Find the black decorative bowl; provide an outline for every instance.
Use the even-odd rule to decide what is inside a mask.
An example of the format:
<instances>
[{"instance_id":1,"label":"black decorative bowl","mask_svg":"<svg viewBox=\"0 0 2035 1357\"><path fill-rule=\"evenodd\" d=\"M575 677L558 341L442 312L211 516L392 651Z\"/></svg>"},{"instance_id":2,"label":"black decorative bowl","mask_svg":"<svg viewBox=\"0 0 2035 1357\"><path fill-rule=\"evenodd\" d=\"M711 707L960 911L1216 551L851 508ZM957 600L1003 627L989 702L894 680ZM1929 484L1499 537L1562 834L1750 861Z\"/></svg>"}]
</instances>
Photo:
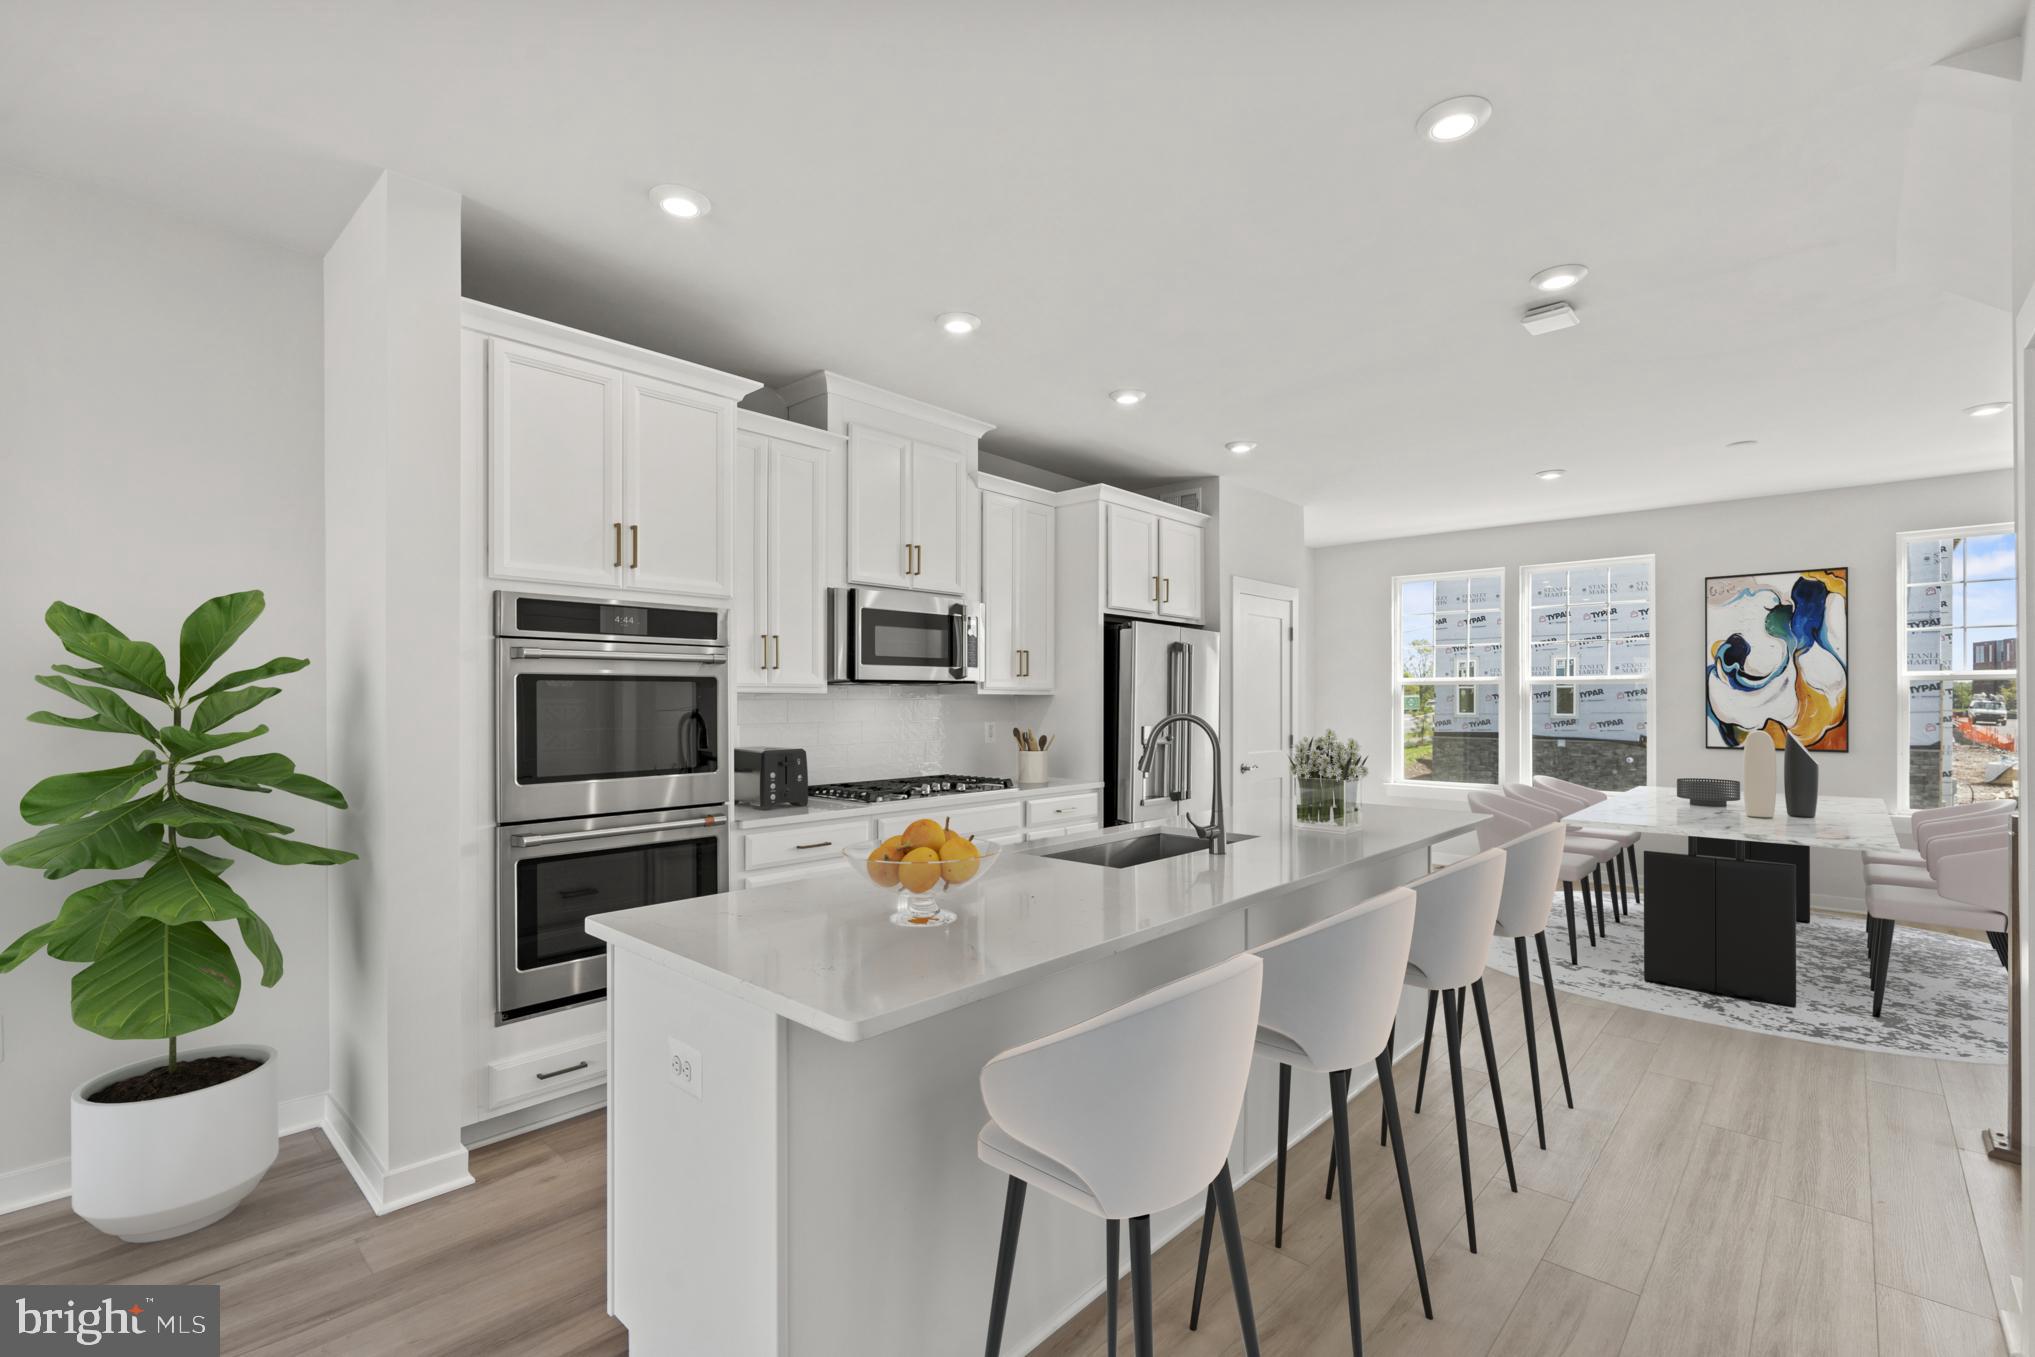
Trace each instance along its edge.
<instances>
[{"instance_id":1,"label":"black decorative bowl","mask_svg":"<svg viewBox=\"0 0 2035 1357\"><path fill-rule=\"evenodd\" d=\"M1741 796L1741 784L1738 780L1703 778L1679 778L1676 785L1677 795L1696 806L1707 807L1722 807Z\"/></svg>"}]
</instances>

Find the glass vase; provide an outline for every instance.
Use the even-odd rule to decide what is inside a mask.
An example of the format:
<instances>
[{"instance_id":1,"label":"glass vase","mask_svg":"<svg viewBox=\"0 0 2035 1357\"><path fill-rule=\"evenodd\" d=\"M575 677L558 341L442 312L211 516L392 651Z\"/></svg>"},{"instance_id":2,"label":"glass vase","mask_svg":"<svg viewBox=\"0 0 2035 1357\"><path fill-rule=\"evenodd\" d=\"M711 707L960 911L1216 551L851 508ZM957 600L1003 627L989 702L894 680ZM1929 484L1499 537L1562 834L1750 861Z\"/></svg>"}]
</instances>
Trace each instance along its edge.
<instances>
[{"instance_id":1,"label":"glass vase","mask_svg":"<svg viewBox=\"0 0 2035 1357\"><path fill-rule=\"evenodd\" d=\"M1294 778L1294 815L1296 824L1303 828L1341 829L1357 827L1361 819L1360 781L1329 778L1303 778Z\"/></svg>"}]
</instances>

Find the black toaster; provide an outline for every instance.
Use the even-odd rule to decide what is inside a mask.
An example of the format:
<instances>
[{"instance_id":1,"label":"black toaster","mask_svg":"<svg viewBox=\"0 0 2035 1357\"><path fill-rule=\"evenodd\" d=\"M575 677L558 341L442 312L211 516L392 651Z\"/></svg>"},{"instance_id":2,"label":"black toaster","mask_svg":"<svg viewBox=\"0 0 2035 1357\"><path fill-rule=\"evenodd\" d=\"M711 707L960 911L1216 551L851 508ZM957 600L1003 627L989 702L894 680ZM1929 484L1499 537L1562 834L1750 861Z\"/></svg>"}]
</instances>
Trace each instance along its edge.
<instances>
[{"instance_id":1,"label":"black toaster","mask_svg":"<svg viewBox=\"0 0 2035 1357\"><path fill-rule=\"evenodd\" d=\"M808 774L806 751L794 748L737 747L734 752L734 800L741 805L769 809L806 806L808 797Z\"/></svg>"}]
</instances>

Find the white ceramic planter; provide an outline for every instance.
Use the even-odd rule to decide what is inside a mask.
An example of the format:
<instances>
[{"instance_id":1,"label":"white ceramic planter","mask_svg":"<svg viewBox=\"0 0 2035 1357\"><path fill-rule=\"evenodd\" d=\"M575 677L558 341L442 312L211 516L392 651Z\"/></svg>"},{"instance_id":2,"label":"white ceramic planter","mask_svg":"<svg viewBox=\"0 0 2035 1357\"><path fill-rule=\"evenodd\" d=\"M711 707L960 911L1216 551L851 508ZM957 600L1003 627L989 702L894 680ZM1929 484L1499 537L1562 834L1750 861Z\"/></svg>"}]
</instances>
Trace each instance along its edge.
<instances>
[{"instance_id":1,"label":"white ceramic planter","mask_svg":"<svg viewBox=\"0 0 2035 1357\"><path fill-rule=\"evenodd\" d=\"M227 1215L257 1186L278 1155L277 1052L263 1046L223 1046L182 1053L185 1059L235 1055L262 1060L260 1067L223 1084L154 1101L107 1104L88 1102L88 1094L161 1065L163 1053L100 1075L79 1086L71 1096L72 1210L94 1227L133 1243L151 1242L194 1231Z\"/></svg>"}]
</instances>

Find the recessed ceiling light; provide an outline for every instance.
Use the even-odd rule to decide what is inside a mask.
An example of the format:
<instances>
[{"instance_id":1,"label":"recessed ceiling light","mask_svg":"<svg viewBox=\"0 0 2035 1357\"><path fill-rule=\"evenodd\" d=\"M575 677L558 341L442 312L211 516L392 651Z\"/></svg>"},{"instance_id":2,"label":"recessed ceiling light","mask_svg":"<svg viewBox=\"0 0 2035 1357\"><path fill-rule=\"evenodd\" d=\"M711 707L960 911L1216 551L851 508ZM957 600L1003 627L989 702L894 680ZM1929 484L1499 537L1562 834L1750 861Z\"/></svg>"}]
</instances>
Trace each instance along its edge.
<instances>
[{"instance_id":1,"label":"recessed ceiling light","mask_svg":"<svg viewBox=\"0 0 2035 1357\"><path fill-rule=\"evenodd\" d=\"M1418 120L1417 126L1429 140L1444 144L1461 141L1479 130L1489 119L1493 110L1489 101L1479 96L1465 95L1446 100L1426 110Z\"/></svg>"},{"instance_id":2,"label":"recessed ceiling light","mask_svg":"<svg viewBox=\"0 0 2035 1357\"><path fill-rule=\"evenodd\" d=\"M1110 399L1121 406L1134 406L1145 400L1147 393L1141 390L1131 389L1117 389L1110 392Z\"/></svg>"},{"instance_id":3,"label":"recessed ceiling light","mask_svg":"<svg viewBox=\"0 0 2035 1357\"><path fill-rule=\"evenodd\" d=\"M1245 455L1255 450L1257 443L1253 441L1233 441L1225 444L1226 450L1237 455Z\"/></svg>"},{"instance_id":4,"label":"recessed ceiling light","mask_svg":"<svg viewBox=\"0 0 2035 1357\"><path fill-rule=\"evenodd\" d=\"M1758 445L1758 439L1741 439L1730 442L1725 445L1728 448L1746 448L1753 447Z\"/></svg>"},{"instance_id":5,"label":"recessed ceiling light","mask_svg":"<svg viewBox=\"0 0 2035 1357\"><path fill-rule=\"evenodd\" d=\"M1553 481L1562 478L1566 473L1565 469L1557 468L1548 468L1533 473L1537 478L1544 481Z\"/></svg>"},{"instance_id":6,"label":"recessed ceiling light","mask_svg":"<svg viewBox=\"0 0 2035 1357\"><path fill-rule=\"evenodd\" d=\"M666 185L655 186L650 195L652 200L662 211L676 218L690 220L705 216L711 211L711 203L705 195L694 189L678 185Z\"/></svg>"},{"instance_id":7,"label":"recessed ceiling light","mask_svg":"<svg viewBox=\"0 0 2035 1357\"><path fill-rule=\"evenodd\" d=\"M971 313L959 312L949 312L938 316L938 322L942 329L949 334L958 336L972 334L980 328L982 323L980 317Z\"/></svg>"},{"instance_id":8,"label":"recessed ceiling light","mask_svg":"<svg viewBox=\"0 0 2035 1357\"><path fill-rule=\"evenodd\" d=\"M2011 402L1990 402L1969 407L1964 411L1967 415L1977 418L1988 418L2004 412L2011 408Z\"/></svg>"},{"instance_id":9,"label":"recessed ceiling light","mask_svg":"<svg viewBox=\"0 0 2035 1357\"><path fill-rule=\"evenodd\" d=\"M1563 264L1544 269L1533 275L1530 280L1531 285L1539 291L1550 293L1563 291L1582 281L1589 273L1587 266L1580 264Z\"/></svg>"}]
</instances>

